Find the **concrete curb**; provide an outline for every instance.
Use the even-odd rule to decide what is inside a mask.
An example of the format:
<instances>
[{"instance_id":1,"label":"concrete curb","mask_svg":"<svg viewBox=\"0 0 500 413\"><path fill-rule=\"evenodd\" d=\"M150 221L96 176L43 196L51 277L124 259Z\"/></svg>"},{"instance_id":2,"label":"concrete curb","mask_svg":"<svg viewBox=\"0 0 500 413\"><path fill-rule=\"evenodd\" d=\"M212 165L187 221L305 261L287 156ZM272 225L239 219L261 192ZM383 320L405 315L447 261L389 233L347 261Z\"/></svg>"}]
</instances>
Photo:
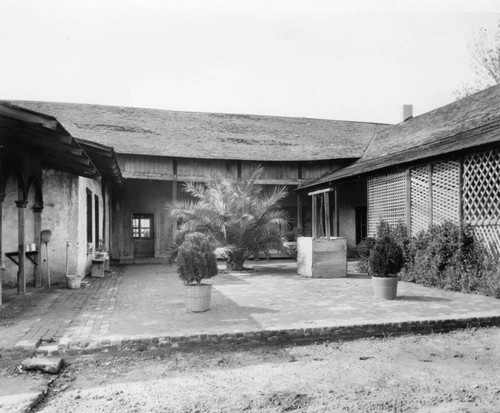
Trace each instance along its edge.
<instances>
[{"instance_id":1,"label":"concrete curb","mask_svg":"<svg viewBox=\"0 0 500 413\"><path fill-rule=\"evenodd\" d=\"M32 343L18 342L12 351L3 350L3 357L12 359L30 356L34 353L39 356L70 356L91 354L100 352L123 351L172 350L195 350L209 347L252 346L275 344L305 344L315 342L346 340L375 337L390 337L411 334L425 334L449 332L454 330L483 327L500 326L500 315L496 316L456 318L395 322L308 328L284 329L279 329L212 334L186 335L181 336L169 335L146 335L105 337L95 340L88 339L82 340L61 339L58 344L42 345L35 349Z\"/></svg>"}]
</instances>

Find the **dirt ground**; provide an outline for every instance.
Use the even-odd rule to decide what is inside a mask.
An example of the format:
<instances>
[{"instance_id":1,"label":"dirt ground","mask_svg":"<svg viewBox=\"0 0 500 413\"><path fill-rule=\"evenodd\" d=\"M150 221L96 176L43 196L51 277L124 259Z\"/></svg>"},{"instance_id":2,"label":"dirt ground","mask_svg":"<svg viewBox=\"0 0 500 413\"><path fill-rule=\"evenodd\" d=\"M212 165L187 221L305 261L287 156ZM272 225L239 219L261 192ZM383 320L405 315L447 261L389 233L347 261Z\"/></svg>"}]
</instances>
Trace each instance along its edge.
<instances>
[{"instance_id":1,"label":"dirt ground","mask_svg":"<svg viewBox=\"0 0 500 413\"><path fill-rule=\"evenodd\" d=\"M110 355L90 356L70 360L63 373L51 383L48 398L33 411L50 412L284 412L290 411L317 412L331 411L430 412L487 412L500 411L500 328L491 328L425 336L408 336L396 338L371 339L300 346L277 346L225 351L207 350L194 353L134 353L125 355ZM11 371L35 384L48 378L27 377Z\"/></svg>"}]
</instances>

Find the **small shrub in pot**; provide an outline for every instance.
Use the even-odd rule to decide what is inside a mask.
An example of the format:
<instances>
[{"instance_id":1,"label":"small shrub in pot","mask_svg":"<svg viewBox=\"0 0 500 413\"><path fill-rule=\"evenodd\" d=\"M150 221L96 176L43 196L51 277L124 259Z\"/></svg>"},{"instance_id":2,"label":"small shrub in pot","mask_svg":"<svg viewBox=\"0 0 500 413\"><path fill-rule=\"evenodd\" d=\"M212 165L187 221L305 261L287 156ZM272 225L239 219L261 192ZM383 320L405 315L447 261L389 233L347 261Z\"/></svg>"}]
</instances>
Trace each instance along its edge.
<instances>
[{"instance_id":1,"label":"small shrub in pot","mask_svg":"<svg viewBox=\"0 0 500 413\"><path fill-rule=\"evenodd\" d=\"M370 274L375 277L396 277L403 266L404 262L403 250L396 242L387 236L377 240L377 241L371 253L368 261Z\"/></svg>"},{"instance_id":2,"label":"small shrub in pot","mask_svg":"<svg viewBox=\"0 0 500 413\"><path fill-rule=\"evenodd\" d=\"M177 271L180 278L187 284L194 283L201 284L202 279L207 279L215 276L218 272L216 258L212 246L206 236L198 232L186 234L185 239L178 249L177 254Z\"/></svg>"},{"instance_id":3,"label":"small shrub in pot","mask_svg":"<svg viewBox=\"0 0 500 413\"><path fill-rule=\"evenodd\" d=\"M404 262L404 256L402 248L391 238L386 236L377 240L376 244L370 254L369 261L369 272L372 277L373 289L375 297L390 300L396 298L397 292L397 275L403 266Z\"/></svg>"}]
</instances>

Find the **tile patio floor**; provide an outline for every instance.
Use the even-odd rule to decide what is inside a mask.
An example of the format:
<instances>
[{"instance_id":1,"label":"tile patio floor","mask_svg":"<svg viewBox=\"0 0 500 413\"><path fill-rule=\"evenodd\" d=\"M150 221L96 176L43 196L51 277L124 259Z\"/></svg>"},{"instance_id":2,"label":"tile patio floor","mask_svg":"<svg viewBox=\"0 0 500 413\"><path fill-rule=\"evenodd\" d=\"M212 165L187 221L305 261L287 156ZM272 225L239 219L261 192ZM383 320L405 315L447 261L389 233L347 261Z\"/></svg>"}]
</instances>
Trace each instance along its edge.
<instances>
[{"instance_id":1,"label":"tile patio floor","mask_svg":"<svg viewBox=\"0 0 500 413\"><path fill-rule=\"evenodd\" d=\"M425 320L441 320L477 317L500 317L500 300L482 296L442 291L402 282L398 286L398 298L393 301L376 300L372 294L371 280L367 276L350 272L346 279L312 279L296 276L296 262L286 260L247 262L256 269L251 273L222 273L213 279L212 309L205 313L188 313L184 308L183 286L176 273L174 266L154 265L127 265L116 270L102 279L88 279L89 286L78 291L58 288L39 290L26 297L4 294L4 305L0 311L0 353L16 349L27 350L46 345L65 348L72 343L86 343L94 341L133 339L139 337L155 337L237 333L272 330L346 326L366 324L411 322Z\"/></svg>"}]
</instances>

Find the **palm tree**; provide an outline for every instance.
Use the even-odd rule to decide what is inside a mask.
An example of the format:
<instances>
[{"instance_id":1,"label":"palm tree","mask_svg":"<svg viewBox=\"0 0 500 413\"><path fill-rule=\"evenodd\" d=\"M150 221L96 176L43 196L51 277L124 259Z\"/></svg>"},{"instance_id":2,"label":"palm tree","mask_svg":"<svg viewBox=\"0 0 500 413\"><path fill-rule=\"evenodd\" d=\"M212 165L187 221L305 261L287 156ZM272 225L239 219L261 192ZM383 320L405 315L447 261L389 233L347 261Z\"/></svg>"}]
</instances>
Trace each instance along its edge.
<instances>
[{"instance_id":1,"label":"palm tree","mask_svg":"<svg viewBox=\"0 0 500 413\"><path fill-rule=\"evenodd\" d=\"M285 187L277 187L269 194L264 193L262 186L257 184L263 173L261 166L239 180L227 178L218 173L213 173L205 184L199 184L191 182L184 184L183 190L191 196L193 200L172 202L166 206L172 219L181 219L180 231L177 240L178 245L187 233L196 232L204 233L214 244L217 252L226 259L228 269L235 270L243 270L245 261L251 256L260 252L268 253L272 248L285 253L290 252L286 244L288 233L288 223L290 219L287 213L279 207L279 202L287 196L287 191Z\"/></svg>"}]
</instances>

